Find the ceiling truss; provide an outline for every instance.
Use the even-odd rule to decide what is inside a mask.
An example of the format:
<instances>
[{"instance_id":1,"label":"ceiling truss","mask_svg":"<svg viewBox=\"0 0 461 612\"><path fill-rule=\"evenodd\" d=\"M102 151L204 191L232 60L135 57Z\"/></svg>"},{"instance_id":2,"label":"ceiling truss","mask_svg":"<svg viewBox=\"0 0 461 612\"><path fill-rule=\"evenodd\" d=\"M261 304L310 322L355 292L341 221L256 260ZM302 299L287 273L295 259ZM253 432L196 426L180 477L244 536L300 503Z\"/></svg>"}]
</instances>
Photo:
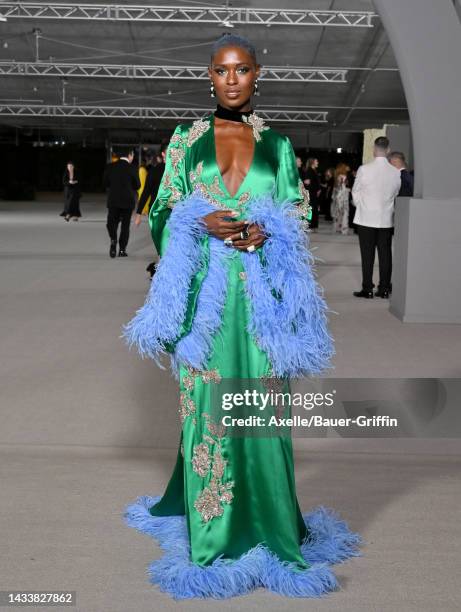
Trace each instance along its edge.
<instances>
[{"instance_id":1,"label":"ceiling truss","mask_svg":"<svg viewBox=\"0 0 461 612\"><path fill-rule=\"evenodd\" d=\"M144 119L182 119L191 120L201 118L210 113L212 109L198 108L194 109L158 107L128 107L61 105L14 104L12 105L0 105L0 116L23 117L54 117L101 118ZM257 112L260 117L269 121L281 121L311 123L323 123L327 122L328 111L263 110L258 108Z\"/></svg>"},{"instance_id":2,"label":"ceiling truss","mask_svg":"<svg viewBox=\"0 0 461 612\"><path fill-rule=\"evenodd\" d=\"M60 3L36 2L4 2L0 3L0 18L90 20L195 23L203 23L220 25L313 26L358 27L373 27L373 18L379 17L374 12L362 11L284 9L234 8L230 7L190 6L185 7L105 4Z\"/></svg>"},{"instance_id":3,"label":"ceiling truss","mask_svg":"<svg viewBox=\"0 0 461 612\"><path fill-rule=\"evenodd\" d=\"M63 62L33 62L1 61L0 66L0 76L23 76L72 77L120 78L129 79L172 79L209 80L207 67L187 66L133 65L67 63ZM278 67L267 67L261 69L261 78L265 81L302 82L346 83L347 69L337 69Z\"/></svg>"}]
</instances>

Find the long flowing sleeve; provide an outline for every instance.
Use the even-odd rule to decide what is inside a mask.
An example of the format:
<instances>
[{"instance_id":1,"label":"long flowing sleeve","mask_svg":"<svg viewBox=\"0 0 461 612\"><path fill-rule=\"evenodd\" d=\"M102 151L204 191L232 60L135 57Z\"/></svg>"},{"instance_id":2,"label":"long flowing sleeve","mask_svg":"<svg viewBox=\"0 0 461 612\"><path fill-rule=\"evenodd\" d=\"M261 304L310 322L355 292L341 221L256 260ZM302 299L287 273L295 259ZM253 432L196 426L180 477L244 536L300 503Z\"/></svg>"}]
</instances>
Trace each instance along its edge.
<instances>
[{"instance_id":1,"label":"long flowing sleeve","mask_svg":"<svg viewBox=\"0 0 461 612\"><path fill-rule=\"evenodd\" d=\"M312 217L312 210L309 201L309 194L300 177L296 162L295 154L290 139L286 136L284 136L279 157L279 165L276 180L276 196L278 201L282 202L287 200L298 205L301 218L310 221Z\"/></svg>"},{"instance_id":2,"label":"long flowing sleeve","mask_svg":"<svg viewBox=\"0 0 461 612\"><path fill-rule=\"evenodd\" d=\"M165 225L171 213L174 204L188 194L188 188L185 165L185 159L186 148L183 133L186 126L179 124L175 129L168 146L166 153L165 168L156 197L151 206L148 219L152 237L158 254L162 256L168 240L169 233Z\"/></svg>"},{"instance_id":3,"label":"long flowing sleeve","mask_svg":"<svg viewBox=\"0 0 461 612\"><path fill-rule=\"evenodd\" d=\"M247 213L247 219L264 227L267 238L261 248L257 250L259 258L253 253L241 252L246 274L246 289L251 305L251 323L249 330L257 340L259 347L267 354L272 365L272 375L276 377L295 377L319 374L331 366L331 358L334 353L333 339L329 333L326 313L328 308L323 296L323 288L317 283L314 267L315 261L309 247L309 236L306 231L310 215L309 196L299 176L291 140L284 136L278 140L276 153L278 161L274 193L251 201Z\"/></svg>"},{"instance_id":4,"label":"long flowing sleeve","mask_svg":"<svg viewBox=\"0 0 461 612\"><path fill-rule=\"evenodd\" d=\"M208 232L202 217L215 210L214 206L198 192L194 192L187 179L190 168L186 155L191 143L188 124L179 124L173 133L166 152L165 167L156 196L149 213L149 223L153 240L160 259L144 304L129 323L123 326L123 335L130 346L135 344L141 356L149 356L162 368L159 359L163 353L172 353L172 370L175 376L179 375L178 363L174 355L177 344L191 332L199 299L203 301L207 291L201 292L201 287L208 274L209 258ZM207 339L200 341L196 336L181 344L180 350L199 367L205 351L209 348ZM204 321L198 322L207 329L211 324L209 315ZM216 304L216 298L212 290L209 298ZM229 250L223 246L224 252Z\"/></svg>"}]
</instances>

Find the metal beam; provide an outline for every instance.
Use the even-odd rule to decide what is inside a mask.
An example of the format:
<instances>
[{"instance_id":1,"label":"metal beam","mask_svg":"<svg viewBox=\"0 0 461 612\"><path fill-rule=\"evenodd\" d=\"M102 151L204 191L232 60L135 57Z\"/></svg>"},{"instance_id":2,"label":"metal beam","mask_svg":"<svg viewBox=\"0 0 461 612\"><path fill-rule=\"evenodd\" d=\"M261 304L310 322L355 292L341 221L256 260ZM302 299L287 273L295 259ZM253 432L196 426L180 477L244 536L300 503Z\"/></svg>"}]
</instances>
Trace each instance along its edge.
<instances>
[{"instance_id":1,"label":"metal beam","mask_svg":"<svg viewBox=\"0 0 461 612\"><path fill-rule=\"evenodd\" d=\"M376 13L366 11L289 9L273 8L244 8L197 6L174 7L160 6L101 4L30 2L2 2L0 6L0 18L87 20L158 22L204 23L220 25L261 25L310 26L373 27L372 19L378 17Z\"/></svg>"},{"instance_id":2,"label":"metal beam","mask_svg":"<svg viewBox=\"0 0 461 612\"><path fill-rule=\"evenodd\" d=\"M62 62L34 62L0 61L0 76L23 76L74 77L119 78L130 79L194 79L209 80L207 67L187 66L95 64L70 63ZM294 67L266 67L261 69L261 79L265 81L341 83L346 83L347 70L341 69Z\"/></svg>"},{"instance_id":3,"label":"metal beam","mask_svg":"<svg viewBox=\"0 0 461 612\"><path fill-rule=\"evenodd\" d=\"M127 107L63 105L28 105L24 104L10 105L0 104L0 116L29 117L62 117L124 119L182 119L191 120L200 118L210 113L211 109L202 108L198 109L157 107ZM273 110L256 109L257 115L269 121L282 121L312 123L323 123L327 122L328 111L307 111Z\"/></svg>"}]
</instances>

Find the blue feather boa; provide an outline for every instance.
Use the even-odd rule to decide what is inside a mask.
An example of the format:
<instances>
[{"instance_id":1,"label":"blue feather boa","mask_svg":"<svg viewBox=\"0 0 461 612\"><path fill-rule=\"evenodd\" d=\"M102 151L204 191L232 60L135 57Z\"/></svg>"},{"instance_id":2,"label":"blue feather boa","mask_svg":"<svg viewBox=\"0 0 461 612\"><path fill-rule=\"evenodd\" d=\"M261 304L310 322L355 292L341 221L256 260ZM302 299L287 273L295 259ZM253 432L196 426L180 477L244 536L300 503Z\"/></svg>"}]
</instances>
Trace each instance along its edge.
<instances>
[{"instance_id":1,"label":"blue feather boa","mask_svg":"<svg viewBox=\"0 0 461 612\"><path fill-rule=\"evenodd\" d=\"M272 193L252 199L247 205L247 220L263 225L269 236L261 249L261 258L255 253L240 252L247 275L246 290L251 306L251 321L247 331L252 334L259 347L266 352L271 363L274 376L295 377L319 374L330 366L330 360L334 352L333 341L328 332L326 315L327 307L313 273L314 259L309 250L307 238L297 213L297 207L289 202L275 203ZM158 358L167 352L166 345L174 343L178 337L187 309L190 284L194 274L200 269L204 237L207 229L201 218L216 209L198 190L175 204L168 222L170 240L152 281L145 303L135 316L123 329L123 336L130 346L135 345L142 357L150 357L164 370ZM214 336L219 330L226 295L228 262L235 252L210 234L209 239L209 269L200 289L194 318L190 332L176 342L174 353L170 355L173 374L178 378L180 364L184 363L198 369L204 369L211 350Z\"/></svg>"},{"instance_id":2,"label":"blue feather boa","mask_svg":"<svg viewBox=\"0 0 461 612\"><path fill-rule=\"evenodd\" d=\"M253 254L242 252L243 263L247 273L246 289L252 306L251 324L248 331L258 339L258 344L268 355L275 376L298 377L319 374L330 366L330 361L334 351L332 338L328 333L326 313L327 307L320 287L315 280L313 270L314 259L308 248L308 240L298 217L296 207L290 202L275 204L270 196L263 196L251 202L248 217L250 221L263 226L268 236L261 250L265 261L263 267Z\"/></svg>"},{"instance_id":3,"label":"blue feather boa","mask_svg":"<svg viewBox=\"0 0 461 612\"><path fill-rule=\"evenodd\" d=\"M165 369L159 360L161 355L167 352L166 345L174 341L178 335L187 310L187 301L190 283L193 276L200 267L203 246L201 239L206 232L206 227L201 218L214 210L213 206L196 192L186 199L178 202L173 209L168 221L170 239L154 275L144 304L129 323L124 326L122 335L130 346L135 345L141 357L151 357L161 369Z\"/></svg>"},{"instance_id":4,"label":"blue feather boa","mask_svg":"<svg viewBox=\"0 0 461 612\"><path fill-rule=\"evenodd\" d=\"M178 377L180 363L186 363L197 369L203 369L211 351L215 334L219 335L225 301L227 293L227 277L229 261L234 254L230 248L224 245L223 241L209 236L209 262L208 273L202 284L198 298L195 316L191 330L187 335L180 339L171 358L173 372Z\"/></svg>"},{"instance_id":5,"label":"blue feather boa","mask_svg":"<svg viewBox=\"0 0 461 612\"><path fill-rule=\"evenodd\" d=\"M360 535L351 531L334 510L320 506L309 513L303 514L303 518L310 531L309 537L301 545L302 556L311 566L303 571L286 561L282 561L263 544L259 544L234 560L219 557L206 567L195 564L190 560L190 547L185 516L154 516L148 511L161 497L141 496L124 509L125 524L151 536L157 540L164 551L164 555L150 564L148 570L150 582L159 586L161 590L170 594L174 599L197 598L210 598L221 599L245 594L259 587L264 587L281 595L292 597L320 597L339 588L336 577L329 565L362 555L358 548L363 542Z\"/></svg>"}]
</instances>

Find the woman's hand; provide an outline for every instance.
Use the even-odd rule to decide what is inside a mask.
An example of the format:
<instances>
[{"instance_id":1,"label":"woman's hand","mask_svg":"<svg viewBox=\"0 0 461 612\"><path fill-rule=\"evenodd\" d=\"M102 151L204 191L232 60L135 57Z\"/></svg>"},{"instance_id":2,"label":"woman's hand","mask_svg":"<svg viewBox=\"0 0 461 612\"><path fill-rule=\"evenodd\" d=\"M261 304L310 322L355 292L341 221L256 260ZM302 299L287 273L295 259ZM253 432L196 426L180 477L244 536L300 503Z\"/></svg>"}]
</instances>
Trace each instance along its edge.
<instances>
[{"instance_id":1,"label":"woman's hand","mask_svg":"<svg viewBox=\"0 0 461 612\"><path fill-rule=\"evenodd\" d=\"M209 233L218 238L224 240L230 238L233 242L231 246L239 250L245 251L248 247L253 245L255 249L261 246L267 238L262 229L256 224L249 224L244 221L233 221L225 220L225 218L238 215L237 211L230 210L221 210L210 213L202 218L205 222ZM245 239L242 239L240 233L247 228L249 236Z\"/></svg>"},{"instance_id":2,"label":"woman's hand","mask_svg":"<svg viewBox=\"0 0 461 612\"><path fill-rule=\"evenodd\" d=\"M249 236L248 238L242 240L239 232L230 236L233 241L232 246L237 249L242 251L246 251L249 246L254 246L256 250L264 243L267 237L264 233L263 229L258 225L253 223L248 225L247 229Z\"/></svg>"},{"instance_id":3,"label":"woman's hand","mask_svg":"<svg viewBox=\"0 0 461 612\"><path fill-rule=\"evenodd\" d=\"M244 221L234 221L226 220L226 218L238 215L237 211L230 210L220 210L212 212L203 217L203 221L205 222L209 233L218 238L223 240L232 236L233 235L239 235L239 231L243 231L246 225Z\"/></svg>"}]
</instances>

